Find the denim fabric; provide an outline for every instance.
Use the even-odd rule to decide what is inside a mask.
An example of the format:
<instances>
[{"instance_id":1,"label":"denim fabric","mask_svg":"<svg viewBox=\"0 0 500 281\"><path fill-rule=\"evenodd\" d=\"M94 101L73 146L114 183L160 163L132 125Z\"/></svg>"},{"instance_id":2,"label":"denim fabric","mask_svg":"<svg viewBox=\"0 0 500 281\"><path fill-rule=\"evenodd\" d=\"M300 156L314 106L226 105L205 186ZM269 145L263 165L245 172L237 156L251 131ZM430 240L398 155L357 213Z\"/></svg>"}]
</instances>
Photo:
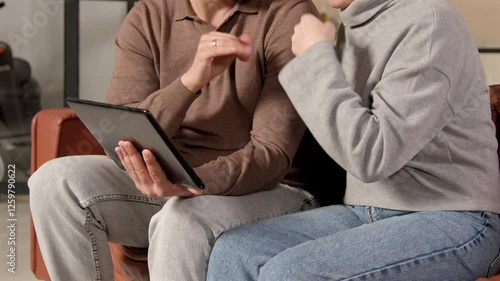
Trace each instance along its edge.
<instances>
[{"instance_id":1,"label":"denim fabric","mask_svg":"<svg viewBox=\"0 0 500 281\"><path fill-rule=\"evenodd\" d=\"M417 281L471 280L492 275L498 271L500 265L498 259L500 244L500 219L497 214L482 212L455 212L451 211L409 212L384 209L366 206L329 206L297 214L289 215L235 228L221 235L215 244L210 260L207 281L240 280L285 281L298 280L310 281L323 280L394 280Z\"/></svg>"},{"instance_id":2,"label":"denim fabric","mask_svg":"<svg viewBox=\"0 0 500 281\"><path fill-rule=\"evenodd\" d=\"M149 247L148 260L151 280L171 281L205 280L209 255L215 239L224 231L230 228L255 221L287 214L316 207L317 203L310 194L302 190L281 184L270 190L243 196L202 196L190 198L150 198L142 195L126 172L119 169L112 160L104 156L79 156L55 159L45 164L29 179L31 212L42 254L52 281L68 281L114 280L111 256L107 245L108 241L135 247Z\"/></svg>"}]
</instances>

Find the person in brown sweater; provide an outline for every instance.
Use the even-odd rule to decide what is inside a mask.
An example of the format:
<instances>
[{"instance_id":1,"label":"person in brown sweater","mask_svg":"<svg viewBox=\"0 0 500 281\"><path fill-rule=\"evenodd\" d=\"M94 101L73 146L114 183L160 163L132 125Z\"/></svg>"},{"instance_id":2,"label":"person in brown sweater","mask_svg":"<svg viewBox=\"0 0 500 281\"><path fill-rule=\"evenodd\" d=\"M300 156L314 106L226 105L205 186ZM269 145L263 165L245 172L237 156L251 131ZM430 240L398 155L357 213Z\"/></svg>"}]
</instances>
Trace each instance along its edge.
<instances>
[{"instance_id":1,"label":"person in brown sweater","mask_svg":"<svg viewBox=\"0 0 500 281\"><path fill-rule=\"evenodd\" d=\"M107 99L109 103L145 108L151 111L178 148L206 185L204 192L171 183L160 168L150 151L138 151L128 142L120 142L116 148L127 171L122 171L106 156L77 156L53 160L41 167L29 180L32 213L42 253L52 280L114 280L108 241L135 247L149 247L148 261L151 280L204 280L211 248L216 238L225 230L246 223L313 208L318 205L312 194L294 185L287 185L285 179L306 129L278 81L278 73L292 57L290 37L293 33L293 27L304 13L317 13L313 4L305 0L144 0L136 4L125 20L116 40L116 64Z\"/></svg>"}]
</instances>

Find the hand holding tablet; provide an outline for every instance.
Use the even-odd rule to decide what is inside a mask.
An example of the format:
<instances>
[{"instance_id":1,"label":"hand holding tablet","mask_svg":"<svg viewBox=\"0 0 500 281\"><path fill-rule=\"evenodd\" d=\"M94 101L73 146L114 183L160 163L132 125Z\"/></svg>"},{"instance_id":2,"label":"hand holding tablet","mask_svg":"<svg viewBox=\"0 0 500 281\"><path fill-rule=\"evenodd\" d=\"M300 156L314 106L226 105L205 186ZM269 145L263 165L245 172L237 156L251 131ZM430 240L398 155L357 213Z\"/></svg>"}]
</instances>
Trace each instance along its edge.
<instances>
[{"instance_id":1,"label":"hand holding tablet","mask_svg":"<svg viewBox=\"0 0 500 281\"><path fill-rule=\"evenodd\" d=\"M173 184L167 177L151 151L146 149L142 151L142 158L141 155L129 141L120 141L115 151L137 187L141 192L149 197L169 197L173 196L188 197L195 195L202 195L203 190L182 186L178 184Z\"/></svg>"},{"instance_id":2,"label":"hand holding tablet","mask_svg":"<svg viewBox=\"0 0 500 281\"><path fill-rule=\"evenodd\" d=\"M154 177L166 184L171 183L173 188L188 187L194 189L190 193L198 195L205 188L204 184L157 122L153 116L148 110L102 103L74 98L67 98L66 101L116 164L125 171L125 163L130 166L127 170L133 179L132 173L145 173L151 167ZM140 152L144 152L146 156L153 156L142 159ZM147 183L151 183L152 178L149 174L150 179L144 178ZM120 150L114 150L120 142ZM188 189L181 191L187 194ZM137 176L134 181L141 179Z\"/></svg>"}]
</instances>

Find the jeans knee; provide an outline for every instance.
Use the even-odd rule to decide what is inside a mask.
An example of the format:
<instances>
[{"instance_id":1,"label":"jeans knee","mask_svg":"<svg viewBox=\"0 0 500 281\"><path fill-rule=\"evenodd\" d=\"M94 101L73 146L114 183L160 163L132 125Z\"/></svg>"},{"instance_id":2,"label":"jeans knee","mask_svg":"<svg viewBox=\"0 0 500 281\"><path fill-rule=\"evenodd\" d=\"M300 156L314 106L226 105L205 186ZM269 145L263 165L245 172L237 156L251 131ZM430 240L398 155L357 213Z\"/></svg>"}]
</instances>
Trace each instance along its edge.
<instances>
[{"instance_id":1,"label":"jeans knee","mask_svg":"<svg viewBox=\"0 0 500 281\"><path fill-rule=\"evenodd\" d=\"M290 264L286 259L282 259L280 255L270 260L263 266L260 268L258 281L276 281L299 280L308 280L299 278L299 273L294 271L294 264Z\"/></svg>"},{"instance_id":2,"label":"jeans knee","mask_svg":"<svg viewBox=\"0 0 500 281\"><path fill-rule=\"evenodd\" d=\"M190 208L191 204L191 200L177 197L173 197L168 200L160 211L152 217L149 228L149 238L151 242L154 237L155 233L161 233L160 236L173 241L186 241L202 235L212 240L213 240L213 234L206 220L206 216L192 210L195 208Z\"/></svg>"},{"instance_id":3,"label":"jeans knee","mask_svg":"<svg viewBox=\"0 0 500 281\"><path fill-rule=\"evenodd\" d=\"M79 172L79 162L77 157L64 157L51 160L42 165L37 171L30 176L27 183L30 190L30 206L32 210L36 210L38 208L48 209L57 207L64 203L78 201L76 189L81 188L86 188L74 183L82 181L86 177L90 175Z\"/></svg>"},{"instance_id":4,"label":"jeans knee","mask_svg":"<svg viewBox=\"0 0 500 281\"><path fill-rule=\"evenodd\" d=\"M51 160L43 165L34 173L30 177L27 184L30 190L30 208L33 219L35 223L39 220L46 221L51 220L57 217L56 215L59 211L61 199L60 189L55 178L55 174L59 173L63 167L55 160Z\"/></svg>"},{"instance_id":5,"label":"jeans knee","mask_svg":"<svg viewBox=\"0 0 500 281\"><path fill-rule=\"evenodd\" d=\"M57 158L49 161L44 164L33 173L29 178L27 183L31 194L35 193L39 193L44 194L44 188L49 182L52 179L51 174L60 169L60 168L57 162Z\"/></svg>"},{"instance_id":6,"label":"jeans knee","mask_svg":"<svg viewBox=\"0 0 500 281\"><path fill-rule=\"evenodd\" d=\"M210 263L215 267L217 267L217 264L227 264L239 260L239 255L244 255L244 248L241 248L239 242L240 236L234 231L229 231L224 233L219 237L217 239L212 250L210 258Z\"/></svg>"},{"instance_id":7,"label":"jeans knee","mask_svg":"<svg viewBox=\"0 0 500 281\"><path fill-rule=\"evenodd\" d=\"M244 280L249 279L246 272L248 267L253 269L253 261L244 258L249 254L244 248L240 247L238 234L231 231L222 234L216 241L210 255L207 276L207 281L230 280Z\"/></svg>"},{"instance_id":8,"label":"jeans knee","mask_svg":"<svg viewBox=\"0 0 500 281\"><path fill-rule=\"evenodd\" d=\"M40 167L36 172L31 175L27 182L30 192L30 200L32 208L40 205L49 204L53 204L54 194L58 194L61 188L60 184L57 183L60 176L64 174L64 166L60 162L59 158L47 162Z\"/></svg>"}]
</instances>

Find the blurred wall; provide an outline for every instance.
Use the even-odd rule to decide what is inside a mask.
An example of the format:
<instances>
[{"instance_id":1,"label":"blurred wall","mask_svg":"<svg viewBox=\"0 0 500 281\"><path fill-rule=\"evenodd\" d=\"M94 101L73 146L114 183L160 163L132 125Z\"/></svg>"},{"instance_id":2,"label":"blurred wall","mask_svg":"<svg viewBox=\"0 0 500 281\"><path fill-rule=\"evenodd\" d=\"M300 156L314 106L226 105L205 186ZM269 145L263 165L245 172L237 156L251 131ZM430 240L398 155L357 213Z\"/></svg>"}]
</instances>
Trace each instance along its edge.
<instances>
[{"instance_id":1,"label":"blurred wall","mask_svg":"<svg viewBox=\"0 0 500 281\"><path fill-rule=\"evenodd\" d=\"M63 106L64 84L64 19L63 4L65 0L5 0L6 6L0 10L0 40L8 43L13 48L14 56L23 58L29 61L33 69L33 76L40 82L42 89L42 104L43 108ZM80 98L103 101L105 97L114 67L114 39L126 14L126 2L98 1L82 1L80 3Z\"/></svg>"},{"instance_id":2,"label":"blurred wall","mask_svg":"<svg viewBox=\"0 0 500 281\"><path fill-rule=\"evenodd\" d=\"M114 42L124 17L126 16L127 10L126 2L110 2L82 1L80 7L80 96L86 99L104 101L109 85L114 67L115 57L115 47Z\"/></svg>"},{"instance_id":3,"label":"blurred wall","mask_svg":"<svg viewBox=\"0 0 500 281\"><path fill-rule=\"evenodd\" d=\"M461 12L473 34L478 46L484 48L493 48L500 49L500 0L449 0ZM500 54L481 54L481 58L484 66L487 78L489 84L500 84Z\"/></svg>"},{"instance_id":4,"label":"blurred wall","mask_svg":"<svg viewBox=\"0 0 500 281\"><path fill-rule=\"evenodd\" d=\"M13 50L14 56L23 58L29 61L32 67L33 76L41 83L44 107L62 106L63 84L63 28L62 5L55 1L41 0L5 0L6 6L0 10L0 40L8 43Z\"/></svg>"}]
</instances>

